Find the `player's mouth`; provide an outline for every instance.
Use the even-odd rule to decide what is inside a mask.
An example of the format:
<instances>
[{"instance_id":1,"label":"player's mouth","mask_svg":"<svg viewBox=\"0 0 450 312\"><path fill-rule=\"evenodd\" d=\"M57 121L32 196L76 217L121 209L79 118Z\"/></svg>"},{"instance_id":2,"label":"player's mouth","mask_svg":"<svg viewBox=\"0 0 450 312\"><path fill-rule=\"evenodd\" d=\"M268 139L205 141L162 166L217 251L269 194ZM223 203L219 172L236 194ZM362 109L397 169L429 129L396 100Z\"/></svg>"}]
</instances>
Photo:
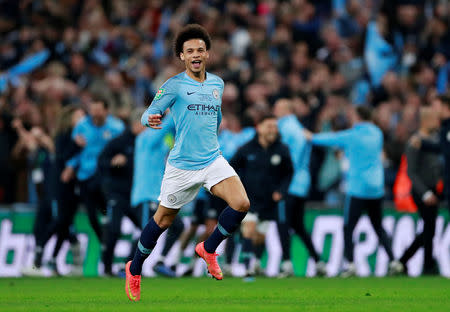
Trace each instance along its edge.
<instances>
[{"instance_id":1,"label":"player's mouth","mask_svg":"<svg viewBox=\"0 0 450 312\"><path fill-rule=\"evenodd\" d=\"M195 60L191 62L193 69L200 69L201 67L201 63L203 63L199 60Z\"/></svg>"}]
</instances>

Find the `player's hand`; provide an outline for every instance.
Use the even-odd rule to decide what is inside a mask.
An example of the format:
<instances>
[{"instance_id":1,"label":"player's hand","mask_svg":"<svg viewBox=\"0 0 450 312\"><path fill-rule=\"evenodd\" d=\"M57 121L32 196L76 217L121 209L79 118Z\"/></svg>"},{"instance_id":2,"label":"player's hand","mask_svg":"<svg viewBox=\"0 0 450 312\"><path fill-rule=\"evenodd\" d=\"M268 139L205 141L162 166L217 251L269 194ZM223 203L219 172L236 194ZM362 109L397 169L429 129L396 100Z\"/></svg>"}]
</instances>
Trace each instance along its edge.
<instances>
[{"instance_id":1,"label":"player's hand","mask_svg":"<svg viewBox=\"0 0 450 312\"><path fill-rule=\"evenodd\" d=\"M121 154L116 154L111 160L111 166L116 167L123 167L127 162L127 157L125 155Z\"/></svg>"},{"instance_id":2,"label":"player's hand","mask_svg":"<svg viewBox=\"0 0 450 312\"><path fill-rule=\"evenodd\" d=\"M434 206L438 204L438 199L432 192L431 195L428 196L423 200L426 205L429 206Z\"/></svg>"},{"instance_id":3,"label":"player's hand","mask_svg":"<svg viewBox=\"0 0 450 312\"><path fill-rule=\"evenodd\" d=\"M75 172L73 168L71 167L66 167L61 174L61 180L63 183L67 183L71 181L74 177L75 176Z\"/></svg>"},{"instance_id":4,"label":"player's hand","mask_svg":"<svg viewBox=\"0 0 450 312\"><path fill-rule=\"evenodd\" d=\"M272 197L273 201L277 202L281 200L283 197L283 196L280 192L276 191L272 194Z\"/></svg>"},{"instance_id":5,"label":"player's hand","mask_svg":"<svg viewBox=\"0 0 450 312\"><path fill-rule=\"evenodd\" d=\"M313 136L313 133L310 131L306 129L303 129L303 133L307 141L311 141Z\"/></svg>"},{"instance_id":6,"label":"player's hand","mask_svg":"<svg viewBox=\"0 0 450 312\"><path fill-rule=\"evenodd\" d=\"M86 146L86 140L83 136L79 135L77 135L74 140L77 145L83 148Z\"/></svg>"},{"instance_id":7,"label":"player's hand","mask_svg":"<svg viewBox=\"0 0 450 312\"><path fill-rule=\"evenodd\" d=\"M421 147L422 141L420 136L418 135L414 135L410 138L409 143L412 147L416 149L420 149Z\"/></svg>"},{"instance_id":8,"label":"player's hand","mask_svg":"<svg viewBox=\"0 0 450 312\"><path fill-rule=\"evenodd\" d=\"M148 117L148 124L150 128L155 129L161 129L163 128L159 126L162 124L161 117L162 119L162 115L160 114L150 114Z\"/></svg>"}]
</instances>

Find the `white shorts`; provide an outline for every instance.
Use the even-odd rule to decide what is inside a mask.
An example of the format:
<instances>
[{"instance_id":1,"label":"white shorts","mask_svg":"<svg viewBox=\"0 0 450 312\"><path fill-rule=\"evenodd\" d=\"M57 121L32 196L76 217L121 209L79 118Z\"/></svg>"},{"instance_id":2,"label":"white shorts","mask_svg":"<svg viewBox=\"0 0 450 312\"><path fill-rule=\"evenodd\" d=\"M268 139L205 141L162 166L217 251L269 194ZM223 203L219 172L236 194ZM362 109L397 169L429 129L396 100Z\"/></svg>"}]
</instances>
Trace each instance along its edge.
<instances>
[{"instance_id":1,"label":"white shorts","mask_svg":"<svg viewBox=\"0 0 450 312\"><path fill-rule=\"evenodd\" d=\"M265 234L267 233L270 225L270 221L267 220L263 221L260 220L258 214L256 213L248 212L244 219L242 221L241 226L241 230L242 230L245 223L248 222L252 222L256 223L256 230L258 233Z\"/></svg>"},{"instance_id":2,"label":"white shorts","mask_svg":"<svg viewBox=\"0 0 450 312\"><path fill-rule=\"evenodd\" d=\"M176 168L167 163L161 187L161 190L159 198L161 205L168 208L176 209L180 208L194 199L198 193L201 187L205 187L209 192L213 186L226 179L233 176L237 176L236 172L229 164L223 156L220 156L208 166L199 170L184 170Z\"/></svg>"}]
</instances>

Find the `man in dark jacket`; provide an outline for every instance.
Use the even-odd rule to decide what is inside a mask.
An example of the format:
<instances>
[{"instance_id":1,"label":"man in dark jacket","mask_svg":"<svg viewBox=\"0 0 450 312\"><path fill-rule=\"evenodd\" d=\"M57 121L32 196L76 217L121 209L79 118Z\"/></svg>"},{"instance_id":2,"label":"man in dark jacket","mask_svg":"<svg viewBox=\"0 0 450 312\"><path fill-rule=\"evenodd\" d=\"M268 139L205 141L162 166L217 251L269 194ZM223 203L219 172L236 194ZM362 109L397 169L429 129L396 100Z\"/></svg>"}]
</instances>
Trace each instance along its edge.
<instances>
[{"instance_id":1,"label":"man in dark jacket","mask_svg":"<svg viewBox=\"0 0 450 312\"><path fill-rule=\"evenodd\" d=\"M257 133L251 141L241 147L232 159L230 163L238 173L241 178L251 202L251 207L249 212L246 217L242 222L242 233L244 238L243 245L243 254L248 276L252 276L254 272L248 269L250 260L253 255L253 245L257 246L263 244L269 220L277 220L278 204L286 197L293 173L293 168L288 148L281 141L279 137L276 117L269 115L262 118L257 125ZM258 250L262 253L263 248ZM257 258L261 255L256 254Z\"/></svg>"},{"instance_id":2,"label":"man in dark jacket","mask_svg":"<svg viewBox=\"0 0 450 312\"><path fill-rule=\"evenodd\" d=\"M121 221L124 215L128 216L137 227L141 226L136 212L132 209L130 204L131 188L133 176L134 151L135 139L137 135L146 129L139 123L139 117L143 111L136 111L131 114L130 123L130 127L126 128L122 134L108 142L99 157L98 166L102 190L104 192L107 204L107 219L105 238L106 245L102 256L106 275L112 275L112 265L114 249L117 241L120 235Z\"/></svg>"},{"instance_id":3,"label":"man in dark jacket","mask_svg":"<svg viewBox=\"0 0 450 312\"><path fill-rule=\"evenodd\" d=\"M447 203L450 203L450 95L443 95L437 98L436 98L432 105L433 109L440 110L441 126L439 134L439 141L437 142L428 140L420 135L417 135L411 140L413 145L423 151L438 153L442 153L444 157L444 192ZM448 208L450 209L450 204Z\"/></svg>"},{"instance_id":4,"label":"man in dark jacket","mask_svg":"<svg viewBox=\"0 0 450 312\"><path fill-rule=\"evenodd\" d=\"M423 273L428 274L436 272L435 265L432 255L433 239L435 232L435 226L437 215L439 200L439 195L443 191L439 189L440 180L442 183L442 163L438 154L413 147L410 142L406 149L406 154L408 165L408 174L412 182L412 195L421 216L424 222L423 231L417 236L412 244L404 253L400 260L405 269L408 261L422 245L425 250L424 268ZM433 132L439 128L439 116L432 108L428 107L421 108L419 135L423 138L432 142L433 136Z\"/></svg>"}]
</instances>

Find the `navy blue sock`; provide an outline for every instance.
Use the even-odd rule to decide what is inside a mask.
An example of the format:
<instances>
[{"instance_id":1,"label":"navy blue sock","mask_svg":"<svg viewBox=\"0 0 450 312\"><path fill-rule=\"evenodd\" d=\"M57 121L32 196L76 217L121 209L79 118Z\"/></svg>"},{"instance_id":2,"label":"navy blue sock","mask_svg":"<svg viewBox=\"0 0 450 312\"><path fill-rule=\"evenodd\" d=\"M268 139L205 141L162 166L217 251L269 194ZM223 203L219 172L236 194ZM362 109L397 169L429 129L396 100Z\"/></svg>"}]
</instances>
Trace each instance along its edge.
<instances>
[{"instance_id":1,"label":"navy blue sock","mask_svg":"<svg viewBox=\"0 0 450 312\"><path fill-rule=\"evenodd\" d=\"M228 237L237 229L247 213L237 211L227 206L222 212L219 217L217 226L213 232L208 239L204 243L205 250L209 253L214 253L216 249L223 240Z\"/></svg>"},{"instance_id":2,"label":"navy blue sock","mask_svg":"<svg viewBox=\"0 0 450 312\"><path fill-rule=\"evenodd\" d=\"M145 260L150 254L155 246L159 237L165 230L160 228L156 223L152 217L151 219L145 227L141 234L141 236L137 246L135 255L133 259L130 267L130 271L132 275L141 275L142 267Z\"/></svg>"}]
</instances>

